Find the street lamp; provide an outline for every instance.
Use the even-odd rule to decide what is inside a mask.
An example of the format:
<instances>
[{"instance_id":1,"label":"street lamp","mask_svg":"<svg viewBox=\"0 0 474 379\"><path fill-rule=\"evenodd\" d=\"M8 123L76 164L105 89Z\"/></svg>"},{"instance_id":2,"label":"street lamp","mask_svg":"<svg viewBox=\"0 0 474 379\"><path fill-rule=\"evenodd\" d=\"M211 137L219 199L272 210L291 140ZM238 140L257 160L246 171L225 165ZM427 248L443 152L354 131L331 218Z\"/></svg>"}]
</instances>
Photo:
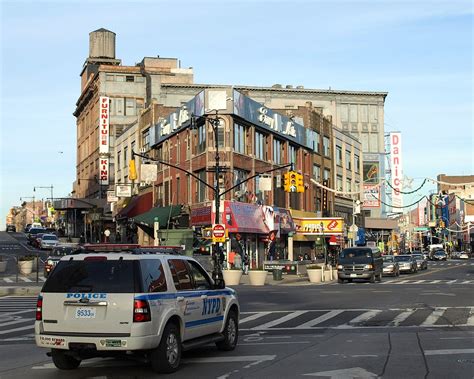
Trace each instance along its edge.
<instances>
[{"instance_id":1,"label":"street lamp","mask_svg":"<svg viewBox=\"0 0 474 379\"><path fill-rule=\"evenodd\" d=\"M320 222L320 226L322 234L323 251L324 253L325 267L326 267L328 262L327 261L327 253L325 237L324 230L324 225L322 221Z\"/></svg>"}]
</instances>

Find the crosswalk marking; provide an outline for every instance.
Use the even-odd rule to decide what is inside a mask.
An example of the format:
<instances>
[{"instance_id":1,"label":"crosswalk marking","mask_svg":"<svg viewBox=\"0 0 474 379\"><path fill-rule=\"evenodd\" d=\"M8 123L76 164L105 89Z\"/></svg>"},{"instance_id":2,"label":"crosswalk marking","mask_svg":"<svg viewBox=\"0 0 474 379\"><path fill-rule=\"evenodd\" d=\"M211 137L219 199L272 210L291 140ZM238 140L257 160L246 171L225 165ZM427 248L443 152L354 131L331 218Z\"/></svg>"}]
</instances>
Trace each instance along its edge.
<instances>
[{"instance_id":1,"label":"crosswalk marking","mask_svg":"<svg viewBox=\"0 0 474 379\"><path fill-rule=\"evenodd\" d=\"M435 308L433 311L425 320L421 325L422 326L431 326L435 324L443 314L445 311L445 309Z\"/></svg>"},{"instance_id":2,"label":"crosswalk marking","mask_svg":"<svg viewBox=\"0 0 474 379\"><path fill-rule=\"evenodd\" d=\"M329 312L305 323L296 327L295 329L304 329L312 327L322 323L330 319L335 317L343 312L343 310L333 310Z\"/></svg>"},{"instance_id":3,"label":"crosswalk marking","mask_svg":"<svg viewBox=\"0 0 474 379\"><path fill-rule=\"evenodd\" d=\"M430 282L433 284L439 283L442 281L440 280L434 280Z\"/></svg>"},{"instance_id":4,"label":"crosswalk marking","mask_svg":"<svg viewBox=\"0 0 474 379\"><path fill-rule=\"evenodd\" d=\"M394 319L390 324L396 327L397 327L404 321L409 317L416 311L415 309L411 309L401 313L394 318Z\"/></svg>"},{"instance_id":5,"label":"crosswalk marking","mask_svg":"<svg viewBox=\"0 0 474 379\"><path fill-rule=\"evenodd\" d=\"M382 310L370 310L349 321L348 324L350 325L362 323L371 319L377 315L378 314L382 312Z\"/></svg>"},{"instance_id":6,"label":"crosswalk marking","mask_svg":"<svg viewBox=\"0 0 474 379\"><path fill-rule=\"evenodd\" d=\"M474 325L474 307L471 307L469 314L469 316L467 322L468 325Z\"/></svg>"},{"instance_id":7,"label":"crosswalk marking","mask_svg":"<svg viewBox=\"0 0 474 379\"><path fill-rule=\"evenodd\" d=\"M25 282L32 282L32 280L26 277L21 277L19 278Z\"/></svg>"},{"instance_id":8,"label":"crosswalk marking","mask_svg":"<svg viewBox=\"0 0 474 379\"><path fill-rule=\"evenodd\" d=\"M1 323L0 326L3 327L5 326L17 324L35 320L34 318L20 318L20 319L12 321L4 322Z\"/></svg>"},{"instance_id":9,"label":"crosswalk marking","mask_svg":"<svg viewBox=\"0 0 474 379\"><path fill-rule=\"evenodd\" d=\"M34 329L34 325L32 324L30 325L21 327L12 329L4 330L0 331L0 335L11 333L17 331L19 331L26 330L31 329L29 330Z\"/></svg>"},{"instance_id":10,"label":"crosswalk marking","mask_svg":"<svg viewBox=\"0 0 474 379\"><path fill-rule=\"evenodd\" d=\"M307 312L308 311L296 311L270 322L268 322L262 325L258 326L258 329L263 329L270 328L283 323L299 316Z\"/></svg>"},{"instance_id":11,"label":"crosswalk marking","mask_svg":"<svg viewBox=\"0 0 474 379\"><path fill-rule=\"evenodd\" d=\"M457 282L457 279L453 279L455 280L451 280L446 282L447 284L451 284Z\"/></svg>"},{"instance_id":12,"label":"crosswalk marking","mask_svg":"<svg viewBox=\"0 0 474 379\"><path fill-rule=\"evenodd\" d=\"M13 280L9 278L4 278L4 281L8 283L13 283Z\"/></svg>"},{"instance_id":13,"label":"crosswalk marking","mask_svg":"<svg viewBox=\"0 0 474 379\"><path fill-rule=\"evenodd\" d=\"M253 315L247 317L240 320L239 323L240 324L251 321L255 320L266 315L272 313L270 312L260 312Z\"/></svg>"}]
</instances>

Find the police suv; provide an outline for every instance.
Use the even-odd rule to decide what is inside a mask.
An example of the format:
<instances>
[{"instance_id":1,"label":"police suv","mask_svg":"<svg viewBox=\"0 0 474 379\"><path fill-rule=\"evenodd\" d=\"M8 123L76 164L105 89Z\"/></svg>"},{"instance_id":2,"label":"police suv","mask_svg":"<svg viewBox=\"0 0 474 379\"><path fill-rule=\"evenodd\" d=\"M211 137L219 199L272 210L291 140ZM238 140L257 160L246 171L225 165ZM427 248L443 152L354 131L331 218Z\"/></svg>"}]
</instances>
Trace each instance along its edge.
<instances>
[{"instance_id":1,"label":"police suv","mask_svg":"<svg viewBox=\"0 0 474 379\"><path fill-rule=\"evenodd\" d=\"M63 257L47 279L37 300L35 331L35 338L37 346L51 349L49 354L57 368L67 370L77 368L84 358L119 356L133 353L145 356L155 371L169 373L178 370L182 351L214 342L219 350L232 350L237 346L238 334L239 305L235 291L222 285L216 285L199 263L190 257L179 254L178 249L114 245L86 245L76 253Z\"/></svg>"}]
</instances>

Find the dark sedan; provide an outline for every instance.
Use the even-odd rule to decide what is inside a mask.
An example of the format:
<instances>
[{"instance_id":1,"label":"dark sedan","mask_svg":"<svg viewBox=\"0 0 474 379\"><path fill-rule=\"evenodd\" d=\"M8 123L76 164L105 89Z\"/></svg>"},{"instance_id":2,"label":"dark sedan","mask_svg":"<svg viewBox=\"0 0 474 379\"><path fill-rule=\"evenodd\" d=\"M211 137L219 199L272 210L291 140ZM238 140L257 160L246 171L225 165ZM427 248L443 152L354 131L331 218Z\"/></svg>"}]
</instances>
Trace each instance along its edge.
<instances>
[{"instance_id":1,"label":"dark sedan","mask_svg":"<svg viewBox=\"0 0 474 379\"><path fill-rule=\"evenodd\" d=\"M440 260L447 261L447 255L445 251L443 250L436 250L432 255L432 260L435 260L442 261Z\"/></svg>"},{"instance_id":2,"label":"dark sedan","mask_svg":"<svg viewBox=\"0 0 474 379\"><path fill-rule=\"evenodd\" d=\"M426 270L428 267L426 259L425 259L421 253L419 254L413 254L411 255L415 258L417 265L417 269L420 270Z\"/></svg>"}]
</instances>

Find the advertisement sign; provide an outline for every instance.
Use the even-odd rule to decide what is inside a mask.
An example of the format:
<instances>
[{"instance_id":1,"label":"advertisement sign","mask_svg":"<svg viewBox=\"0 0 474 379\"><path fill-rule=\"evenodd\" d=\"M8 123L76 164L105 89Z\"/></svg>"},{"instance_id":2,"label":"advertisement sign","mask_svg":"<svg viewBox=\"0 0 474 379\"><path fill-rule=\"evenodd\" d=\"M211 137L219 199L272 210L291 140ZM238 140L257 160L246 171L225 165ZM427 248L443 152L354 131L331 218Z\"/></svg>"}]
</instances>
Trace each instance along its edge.
<instances>
[{"instance_id":1,"label":"advertisement sign","mask_svg":"<svg viewBox=\"0 0 474 379\"><path fill-rule=\"evenodd\" d=\"M202 207L196 208L191 209L190 219L191 223L191 225L195 226L204 225L208 225L212 224L212 213L211 206L206 206Z\"/></svg>"},{"instance_id":2,"label":"advertisement sign","mask_svg":"<svg viewBox=\"0 0 474 379\"><path fill-rule=\"evenodd\" d=\"M131 185L127 184L119 185L118 183L116 186L116 196L119 197L131 197L132 188Z\"/></svg>"},{"instance_id":3,"label":"advertisement sign","mask_svg":"<svg viewBox=\"0 0 474 379\"><path fill-rule=\"evenodd\" d=\"M148 184L156 181L157 180L158 166L155 164L142 164L140 167L140 181Z\"/></svg>"},{"instance_id":4,"label":"advertisement sign","mask_svg":"<svg viewBox=\"0 0 474 379\"><path fill-rule=\"evenodd\" d=\"M118 197L116 196L114 191L107 191L107 202L111 203L116 202L118 202Z\"/></svg>"},{"instance_id":5,"label":"advertisement sign","mask_svg":"<svg viewBox=\"0 0 474 379\"><path fill-rule=\"evenodd\" d=\"M264 216L262 207L254 204L238 202L226 201L224 203L223 219L226 229L231 233L245 233L268 234L269 230L264 222Z\"/></svg>"},{"instance_id":6,"label":"advertisement sign","mask_svg":"<svg viewBox=\"0 0 474 379\"><path fill-rule=\"evenodd\" d=\"M363 186L363 207L366 208L376 208L380 207L380 186L377 185L365 184Z\"/></svg>"},{"instance_id":7,"label":"advertisement sign","mask_svg":"<svg viewBox=\"0 0 474 379\"><path fill-rule=\"evenodd\" d=\"M418 202L418 219L416 224L417 226L421 226L425 225L426 221L425 220L425 209L427 202L426 200L422 200L419 204Z\"/></svg>"},{"instance_id":8,"label":"advertisement sign","mask_svg":"<svg viewBox=\"0 0 474 379\"><path fill-rule=\"evenodd\" d=\"M390 152L391 174L392 198L392 204L397 207L403 207L403 195L401 194L402 186L401 180L403 175L402 155L401 148L402 150L401 132L392 132L389 134L390 138ZM400 208L394 208L393 211L399 212Z\"/></svg>"},{"instance_id":9,"label":"advertisement sign","mask_svg":"<svg viewBox=\"0 0 474 379\"><path fill-rule=\"evenodd\" d=\"M154 146L160 143L174 134L184 127L189 125L191 122L191 116L193 115L197 117L204 115L204 91L202 91L175 112L172 113L166 117L160 119L157 124L150 127L150 146Z\"/></svg>"},{"instance_id":10,"label":"advertisement sign","mask_svg":"<svg viewBox=\"0 0 474 379\"><path fill-rule=\"evenodd\" d=\"M364 159L363 166L363 182L365 183L374 184L378 184L379 182L380 170L380 166L379 161L365 161Z\"/></svg>"},{"instance_id":11,"label":"advertisement sign","mask_svg":"<svg viewBox=\"0 0 474 379\"><path fill-rule=\"evenodd\" d=\"M102 185L108 185L109 183L109 158L105 157L107 158L99 158L100 181L101 186Z\"/></svg>"},{"instance_id":12,"label":"advertisement sign","mask_svg":"<svg viewBox=\"0 0 474 379\"><path fill-rule=\"evenodd\" d=\"M303 218L293 217L294 222L296 227L296 232L307 235L323 235L342 234L344 227L344 222L343 218Z\"/></svg>"},{"instance_id":13,"label":"advertisement sign","mask_svg":"<svg viewBox=\"0 0 474 379\"><path fill-rule=\"evenodd\" d=\"M101 96L99 99L99 152L100 154L104 153L105 154L109 153L109 139L110 127L109 123L110 119L110 106L109 97Z\"/></svg>"}]
</instances>

